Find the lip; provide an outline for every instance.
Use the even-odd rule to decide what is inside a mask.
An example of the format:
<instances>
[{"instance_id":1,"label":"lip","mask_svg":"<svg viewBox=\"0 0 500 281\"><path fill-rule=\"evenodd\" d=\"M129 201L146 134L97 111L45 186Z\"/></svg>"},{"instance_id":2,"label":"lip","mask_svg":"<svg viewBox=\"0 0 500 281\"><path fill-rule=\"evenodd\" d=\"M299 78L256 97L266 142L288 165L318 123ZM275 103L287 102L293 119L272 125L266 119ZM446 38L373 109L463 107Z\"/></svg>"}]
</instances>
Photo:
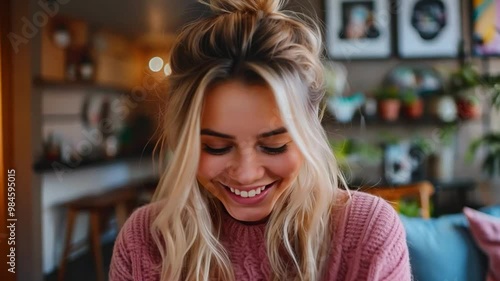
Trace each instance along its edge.
<instances>
[{"instance_id":1,"label":"lip","mask_svg":"<svg viewBox=\"0 0 500 281\"><path fill-rule=\"evenodd\" d=\"M229 197L234 201L239 204L244 205L252 205L257 204L263 201L270 190L275 187L278 182L278 180L266 185L266 189L259 194L254 196L255 197L250 197L244 198L231 192L228 186L225 185L221 183L223 189L227 192ZM242 191L248 191L256 188L259 186L255 186L257 187L251 188L242 189L236 188Z\"/></svg>"}]
</instances>

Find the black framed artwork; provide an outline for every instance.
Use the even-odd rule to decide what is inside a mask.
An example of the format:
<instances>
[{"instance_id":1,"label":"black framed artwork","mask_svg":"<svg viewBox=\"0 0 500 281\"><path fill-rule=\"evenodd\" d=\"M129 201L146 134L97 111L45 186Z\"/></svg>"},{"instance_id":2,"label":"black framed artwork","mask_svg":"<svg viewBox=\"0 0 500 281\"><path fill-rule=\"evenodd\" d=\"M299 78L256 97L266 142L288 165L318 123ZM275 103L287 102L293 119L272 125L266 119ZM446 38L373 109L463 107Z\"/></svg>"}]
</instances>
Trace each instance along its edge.
<instances>
[{"instance_id":1,"label":"black framed artwork","mask_svg":"<svg viewBox=\"0 0 500 281\"><path fill-rule=\"evenodd\" d=\"M392 55L391 46L391 27L390 29L391 17L389 0L325 0L326 22L326 41L328 53L331 58L340 59L359 59L386 58Z\"/></svg>"},{"instance_id":2,"label":"black framed artwork","mask_svg":"<svg viewBox=\"0 0 500 281\"><path fill-rule=\"evenodd\" d=\"M460 16L461 14L461 8L460 1L454 0L398 0L397 34L398 40L397 46L399 56L403 58L450 58L457 57L459 53L460 43L462 39L462 33Z\"/></svg>"},{"instance_id":3,"label":"black framed artwork","mask_svg":"<svg viewBox=\"0 0 500 281\"><path fill-rule=\"evenodd\" d=\"M500 0L474 0L472 3L472 28L473 32L472 37L472 45L473 54L479 56L500 56Z\"/></svg>"}]
</instances>

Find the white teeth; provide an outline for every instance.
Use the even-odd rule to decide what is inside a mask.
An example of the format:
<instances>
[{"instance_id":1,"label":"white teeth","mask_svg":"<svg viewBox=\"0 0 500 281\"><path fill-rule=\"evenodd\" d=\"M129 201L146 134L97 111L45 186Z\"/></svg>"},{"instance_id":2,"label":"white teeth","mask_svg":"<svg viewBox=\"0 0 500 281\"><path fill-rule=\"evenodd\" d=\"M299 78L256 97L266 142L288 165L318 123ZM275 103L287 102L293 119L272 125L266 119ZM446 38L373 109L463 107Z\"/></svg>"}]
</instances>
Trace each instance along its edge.
<instances>
[{"instance_id":1,"label":"white teeth","mask_svg":"<svg viewBox=\"0 0 500 281\"><path fill-rule=\"evenodd\" d=\"M241 191L235 188L229 187L229 188L231 192L244 198L250 198L260 194L260 193L266 189L266 186L262 186L253 190L247 191Z\"/></svg>"}]
</instances>

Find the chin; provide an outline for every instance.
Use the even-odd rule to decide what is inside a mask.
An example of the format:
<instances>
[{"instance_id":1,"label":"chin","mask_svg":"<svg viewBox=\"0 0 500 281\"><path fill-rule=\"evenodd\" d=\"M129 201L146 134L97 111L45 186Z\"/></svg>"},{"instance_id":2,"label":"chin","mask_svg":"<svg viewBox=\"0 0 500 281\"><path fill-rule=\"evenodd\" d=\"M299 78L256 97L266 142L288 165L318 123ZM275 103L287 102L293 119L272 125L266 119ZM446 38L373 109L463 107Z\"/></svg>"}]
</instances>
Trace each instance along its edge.
<instances>
[{"instance_id":1,"label":"chin","mask_svg":"<svg viewBox=\"0 0 500 281\"><path fill-rule=\"evenodd\" d=\"M263 220L269 216L272 210L271 208L270 210L264 209L258 209L246 208L230 207L226 206L226 209L231 216L235 219L239 221L248 222L257 222Z\"/></svg>"}]
</instances>

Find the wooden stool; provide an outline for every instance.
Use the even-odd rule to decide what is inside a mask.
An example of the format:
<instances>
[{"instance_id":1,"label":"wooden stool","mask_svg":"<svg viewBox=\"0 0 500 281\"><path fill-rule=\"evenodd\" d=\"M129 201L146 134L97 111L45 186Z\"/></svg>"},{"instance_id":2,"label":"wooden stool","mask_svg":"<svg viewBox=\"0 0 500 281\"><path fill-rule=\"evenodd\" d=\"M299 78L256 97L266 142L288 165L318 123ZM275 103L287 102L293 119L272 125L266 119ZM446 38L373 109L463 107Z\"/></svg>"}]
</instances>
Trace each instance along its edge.
<instances>
[{"instance_id":1,"label":"wooden stool","mask_svg":"<svg viewBox=\"0 0 500 281\"><path fill-rule=\"evenodd\" d=\"M136 202L138 192L136 187L127 187L125 188L119 188L100 194L80 198L65 204L68 209L67 225L64 250L60 263L58 275L58 280L63 281L65 273L65 266L68 256L73 249L73 246L71 242L75 220L79 212L88 212L90 215L90 231L89 235L91 247L94 256L97 279L99 281L105 281L100 241L101 227L101 222L100 218L109 210L114 210L116 217L119 231L123 226L129 214L131 204Z\"/></svg>"}]
</instances>

